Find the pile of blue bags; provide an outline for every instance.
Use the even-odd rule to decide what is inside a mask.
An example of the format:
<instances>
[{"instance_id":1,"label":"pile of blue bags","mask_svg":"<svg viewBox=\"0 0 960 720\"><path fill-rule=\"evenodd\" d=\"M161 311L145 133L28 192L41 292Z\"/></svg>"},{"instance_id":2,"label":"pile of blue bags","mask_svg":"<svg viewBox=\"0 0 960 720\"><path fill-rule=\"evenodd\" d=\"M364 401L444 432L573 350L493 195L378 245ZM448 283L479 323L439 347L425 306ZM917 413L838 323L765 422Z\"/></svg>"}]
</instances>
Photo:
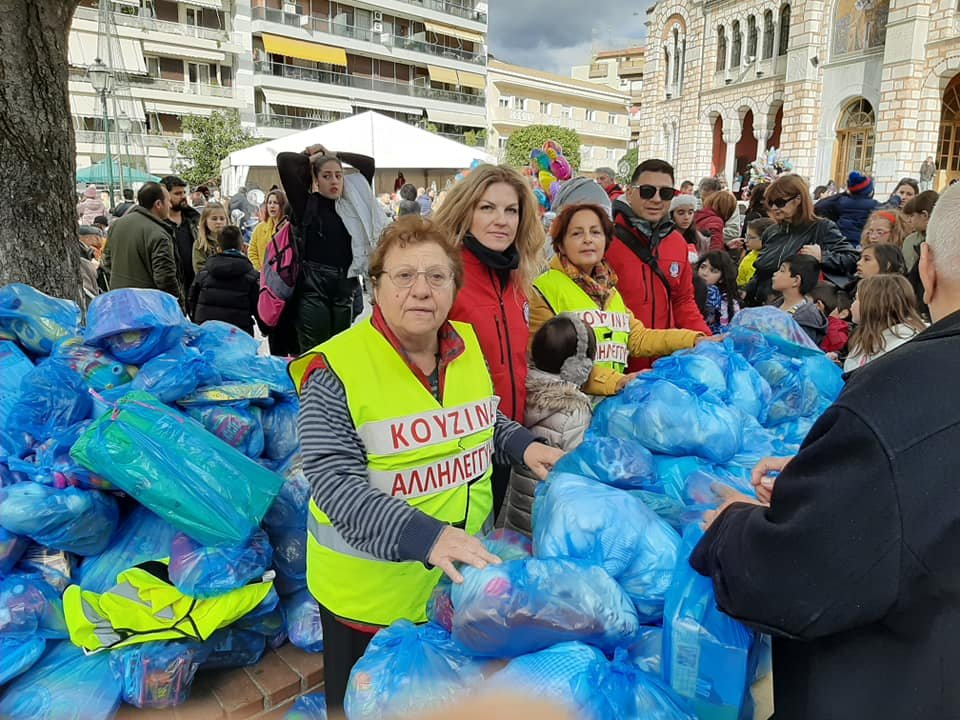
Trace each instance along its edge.
<instances>
[{"instance_id":1,"label":"pile of blue bags","mask_svg":"<svg viewBox=\"0 0 960 720\"><path fill-rule=\"evenodd\" d=\"M615 396L600 403L582 445L564 457L536 491L532 542L503 529L483 541L504 563L482 569L462 568L463 584L440 581L428 604L429 625L418 627L400 621L376 636L350 677L345 707L349 720L367 720L446 703L469 692L495 690L553 699L578 719L745 720L754 716L750 685L769 672L769 642L718 610L710 581L689 567L689 555L702 534L699 523L705 510L718 506L717 483L751 494L750 471L764 455L792 456L814 421L838 395L842 385L840 370L819 351L798 340L803 334L786 313L761 309L744 311L722 342L704 344L662 359Z\"/></svg>"},{"instance_id":2,"label":"pile of blue bags","mask_svg":"<svg viewBox=\"0 0 960 720\"><path fill-rule=\"evenodd\" d=\"M124 701L138 707L169 707L187 700L195 673L256 663L267 649L289 641L313 653L323 649L318 606L306 590L305 548L309 487L300 469L296 424L299 402L283 359L258 356L258 342L233 326L213 321L197 326L186 320L173 296L153 290L117 290L95 298L84 319L76 303L47 296L25 285L0 287L0 717L63 718L110 718ZM63 594L70 586L95 595L111 592L121 573L142 565L163 568L170 592L203 603L259 582L270 587L254 609L205 635L182 640L144 638L86 655L69 627Z\"/></svg>"}]
</instances>

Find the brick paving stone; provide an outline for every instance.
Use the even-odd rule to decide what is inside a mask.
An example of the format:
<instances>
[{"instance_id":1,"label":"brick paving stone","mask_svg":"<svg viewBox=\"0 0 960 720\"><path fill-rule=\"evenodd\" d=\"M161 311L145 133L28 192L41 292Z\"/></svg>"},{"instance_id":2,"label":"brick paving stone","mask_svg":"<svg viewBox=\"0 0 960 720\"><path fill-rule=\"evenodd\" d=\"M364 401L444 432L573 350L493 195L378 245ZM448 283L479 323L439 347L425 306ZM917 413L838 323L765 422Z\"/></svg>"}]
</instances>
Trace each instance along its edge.
<instances>
[{"instance_id":1,"label":"brick paving stone","mask_svg":"<svg viewBox=\"0 0 960 720\"><path fill-rule=\"evenodd\" d=\"M296 696L302 689L301 675L292 668L273 650L269 650L256 665L246 668L246 672L262 692L265 702L265 709L271 709Z\"/></svg>"},{"instance_id":2,"label":"brick paving stone","mask_svg":"<svg viewBox=\"0 0 960 720\"><path fill-rule=\"evenodd\" d=\"M265 710L263 694L257 686L246 673L244 668L237 668L212 678L212 687L213 693L219 701L226 718L249 718Z\"/></svg>"},{"instance_id":3,"label":"brick paving stone","mask_svg":"<svg viewBox=\"0 0 960 720\"><path fill-rule=\"evenodd\" d=\"M305 692L322 684L323 678L323 653L308 653L288 643L276 650L277 654L294 670L302 677L301 690Z\"/></svg>"}]
</instances>

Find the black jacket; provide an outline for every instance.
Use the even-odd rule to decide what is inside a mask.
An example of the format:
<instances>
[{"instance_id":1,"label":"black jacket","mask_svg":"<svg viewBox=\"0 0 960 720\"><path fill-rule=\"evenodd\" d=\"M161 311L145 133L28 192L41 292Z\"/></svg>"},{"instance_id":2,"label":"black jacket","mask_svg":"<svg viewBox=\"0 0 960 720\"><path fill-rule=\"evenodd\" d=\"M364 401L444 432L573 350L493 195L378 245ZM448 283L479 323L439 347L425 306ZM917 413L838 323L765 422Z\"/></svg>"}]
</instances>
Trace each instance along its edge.
<instances>
[{"instance_id":1,"label":"black jacket","mask_svg":"<svg viewBox=\"0 0 960 720\"><path fill-rule=\"evenodd\" d=\"M192 261L193 253L193 246L197 238L199 225L200 213L192 207L186 206L181 209L182 231L172 220L168 220L171 235L174 240L174 247L176 255L178 275L182 286L187 289L191 288L195 277Z\"/></svg>"},{"instance_id":2,"label":"black jacket","mask_svg":"<svg viewBox=\"0 0 960 720\"><path fill-rule=\"evenodd\" d=\"M192 318L198 324L208 320L218 320L230 323L252 335L259 291L259 275L247 257L235 250L227 250L208 259L203 270L197 274L189 293L188 306Z\"/></svg>"},{"instance_id":3,"label":"black jacket","mask_svg":"<svg viewBox=\"0 0 960 720\"><path fill-rule=\"evenodd\" d=\"M804 245L819 245L822 251L821 268L824 277L830 282L842 288L851 284L855 275L859 253L844 237L833 221L818 218L814 222L802 225L780 224L769 227L762 236L763 247L755 263L755 274L746 287L746 304L751 306L765 304L772 293L772 276L783 262L799 252Z\"/></svg>"},{"instance_id":4,"label":"black jacket","mask_svg":"<svg viewBox=\"0 0 960 720\"><path fill-rule=\"evenodd\" d=\"M960 718L960 558L960 510L956 474L960 463L960 393L955 379L960 352L960 311L946 317L905 345L852 373L839 399L813 427L798 454L777 479L770 508L735 503L718 518L695 549L690 562L697 571L712 578L719 607L728 614L773 635L774 696L777 720L809 719Z\"/></svg>"},{"instance_id":5,"label":"black jacket","mask_svg":"<svg viewBox=\"0 0 960 720\"><path fill-rule=\"evenodd\" d=\"M875 200L872 195L854 194L843 192L818 201L815 206L815 211L817 215L834 221L842 233L853 246L859 248L863 229L871 213L880 207L880 203Z\"/></svg>"}]
</instances>

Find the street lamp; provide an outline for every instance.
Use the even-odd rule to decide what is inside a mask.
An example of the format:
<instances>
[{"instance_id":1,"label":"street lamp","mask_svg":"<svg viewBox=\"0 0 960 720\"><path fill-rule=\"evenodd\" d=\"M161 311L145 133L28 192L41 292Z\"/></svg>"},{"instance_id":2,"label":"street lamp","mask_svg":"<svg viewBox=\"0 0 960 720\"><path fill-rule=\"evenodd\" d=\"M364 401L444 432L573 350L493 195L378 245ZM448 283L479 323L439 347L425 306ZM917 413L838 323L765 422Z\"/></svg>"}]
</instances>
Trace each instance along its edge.
<instances>
[{"instance_id":1,"label":"street lamp","mask_svg":"<svg viewBox=\"0 0 960 720\"><path fill-rule=\"evenodd\" d=\"M119 165L120 171L120 190L122 195L124 191L124 163L129 161L129 150L128 135L132 127L132 123L128 115L122 110L117 117L117 125L121 133L122 139L122 149L120 153L121 157ZM126 160L123 159L126 155Z\"/></svg>"},{"instance_id":2,"label":"street lamp","mask_svg":"<svg viewBox=\"0 0 960 720\"><path fill-rule=\"evenodd\" d=\"M109 127L107 96L113 91L114 79L112 70L103 63L98 56L86 72L95 92L99 95L102 104L105 135L105 147L108 177L108 191L110 202L110 207L112 210L114 205L113 186L112 157L110 148Z\"/></svg>"}]
</instances>

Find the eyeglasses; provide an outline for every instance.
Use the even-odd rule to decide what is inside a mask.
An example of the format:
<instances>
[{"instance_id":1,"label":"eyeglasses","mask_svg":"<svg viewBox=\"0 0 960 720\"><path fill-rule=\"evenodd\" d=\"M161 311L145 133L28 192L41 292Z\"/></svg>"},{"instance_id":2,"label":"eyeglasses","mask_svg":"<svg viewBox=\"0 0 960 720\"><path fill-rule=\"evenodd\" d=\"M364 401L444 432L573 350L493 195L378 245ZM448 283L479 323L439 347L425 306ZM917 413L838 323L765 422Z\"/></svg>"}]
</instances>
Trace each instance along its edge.
<instances>
[{"instance_id":1,"label":"eyeglasses","mask_svg":"<svg viewBox=\"0 0 960 720\"><path fill-rule=\"evenodd\" d=\"M774 207L779 209L783 209L786 205L800 197L798 194L789 198L780 198L773 200L768 200L767 202L769 206Z\"/></svg>"},{"instance_id":2,"label":"eyeglasses","mask_svg":"<svg viewBox=\"0 0 960 720\"><path fill-rule=\"evenodd\" d=\"M454 275L452 271L441 266L434 266L421 271L411 267L401 267L391 271L382 271L379 275L387 275L395 286L400 289L407 289L413 286L419 276L423 275L430 286L435 289L442 289L448 287L454 281Z\"/></svg>"},{"instance_id":3,"label":"eyeglasses","mask_svg":"<svg viewBox=\"0 0 960 720\"><path fill-rule=\"evenodd\" d=\"M652 200L658 193L661 200L666 201L670 201L676 196L677 192L675 188L671 187L659 187L644 184L646 185L631 185L630 187L636 191L643 200Z\"/></svg>"}]
</instances>

